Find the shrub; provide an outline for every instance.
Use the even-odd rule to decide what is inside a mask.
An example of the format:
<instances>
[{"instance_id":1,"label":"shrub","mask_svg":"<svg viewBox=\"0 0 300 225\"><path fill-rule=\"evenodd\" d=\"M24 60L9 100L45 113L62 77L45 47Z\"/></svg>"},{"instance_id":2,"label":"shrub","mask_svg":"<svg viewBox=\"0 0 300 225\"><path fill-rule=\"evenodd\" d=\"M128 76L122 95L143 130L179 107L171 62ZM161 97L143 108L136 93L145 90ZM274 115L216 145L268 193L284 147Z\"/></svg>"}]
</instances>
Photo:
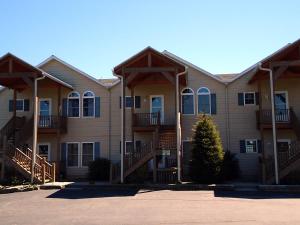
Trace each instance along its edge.
<instances>
[{"instance_id":1,"label":"shrub","mask_svg":"<svg viewBox=\"0 0 300 225\"><path fill-rule=\"evenodd\" d=\"M194 134L193 139L192 152L190 172L191 179L196 182L205 183L212 183L216 182L219 176L221 168L224 153L222 147L221 141L219 133L210 116L205 115L201 115L195 125L193 129Z\"/></svg>"},{"instance_id":2,"label":"shrub","mask_svg":"<svg viewBox=\"0 0 300 225\"><path fill-rule=\"evenodd\" d=\"M221 168L220 179L222 181L228 181L236 179L239 177L240 170L239 166L239 162L237 158L236 159L236 154L231 153L230 151L226 151L224 157Z\"/></svg>"},{"instance_id":3,"label":"shrub","mask_svg":"<svg viewBox=\"0 0 300 225\"><path fill-rule=\"evenodd\" d=\"M109 180L110 172L110 160L103 158L98 158L90 163L89 166L89 173L88 175L90 180L93 181L107 181Z\"/></svg>"}]
</instances>

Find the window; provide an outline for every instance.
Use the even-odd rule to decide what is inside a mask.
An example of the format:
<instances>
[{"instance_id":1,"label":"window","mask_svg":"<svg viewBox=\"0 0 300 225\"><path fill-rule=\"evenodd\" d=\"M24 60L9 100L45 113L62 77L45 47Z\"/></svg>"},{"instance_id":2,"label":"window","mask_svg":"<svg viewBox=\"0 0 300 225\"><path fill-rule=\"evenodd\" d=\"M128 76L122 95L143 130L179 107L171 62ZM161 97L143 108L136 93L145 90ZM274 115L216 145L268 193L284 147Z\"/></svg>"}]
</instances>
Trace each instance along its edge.
<instances>
[{"instance_id":1,"label":"window","mask_svg":"<svg viewBox=\"0 0 300 225\"><path fill-rule=\"evenodd\" d=\"M42 143L38 144L38 153L41 157L46 158L47 161L50 161L50 143Z\"/></svg>"},{"instance_id":2,"label":"window","mask_svg":"<svg viewBox=\"0 0 300 225\"><path fill-rule=\"evenodd\" d=\"M125 154L129 154L133 152L133 146L134 148L132 141L126 141L125 144Z\"/></svg>"},{"instance_id":3,"label":"window","mask_svg":"<svg viewBox=\"0 0 300 225\"><path fill-rule=\"evenodd\" d=\"M82 167L86 167L88 166L90 162L94 160L94 143L82 143L82 161L81 163Z\"/></svg>"},{"instance_id":4,"label":"window","mask_svg":"<svg viewBox=\"0 0 300 225\"><path fill-rule=\"evenodd\" d=\"M181 91L182 108L182 113L186 115L193 115L194 113L194 93L192 89L190 88L186 88Z\"/></svg>"},{"instance_id":5,"label":"window","mask_svg":"<svg viewBox=\"0 0 300 225\"><path fill-rule=\"evenodd\" d=\"M67 166L70 167L79 167L79 144L77 143L67 143Z\"/></svg>"},{"instance_id":6,"label":"window","mask_svg":"<svg viewBox=\"0 0 300 225\"><path fill-rule=\"evenodd\" d=\"M24 111L24 99L17 99L16 102L16 111Z\"/></svg>"},{"instance_id":7,"label":"window","mask_svg":"<svg viewBox=\"0 0 300 225\"><path fill-rule=\"evenodd\" d=\"M245 92L244 95L244 105L255 105L255 92Z\"/></svg>"},{"instance_id":8,"label":"window","mask_svg":"<svg viewBox=\"0 0 300 225\"><path fill-rule=\"evenodd\" d=\"M198 113L211 114L211 104L210 95L210 91L209 89L205 87L200 87L197 93L198 97Z\"/></svg>"},{"instance_id":9,"label":"window","mask_svg":"<svg viewBox=\"0 0 300 225\"><path fill-rule=\"evenodd\" d=\"M257 150L257 140L255 139L248 139L246 140L245 141L245 147L246 153L255 153L259 152Z\"/></svg>"},{"instance_id":10,"label":"window","mask_svg":"<svg viewBox=\"0 0 300 225\"><path fill-rule=\"evenodd\" d=\"M80 94L77 92L71 92L68 96L68 117L73 117L77 118L80 117L79 111L80 105Z\"/></svg>"},{"instance_id":11,"label":"window","mask_svg":"<svg viewBox=\"0 0 300 225\"><path fill-rule=\"evenodd\" d=\"M126 108L130 108L133 107L134 101L132 97L130 96L125 96L125 106Z\"/></svg>"},{"instance_id":12,"label":"window","mask_svg":"<svg viewBox=\"0 0 300 225\"><path fill-rule=\"evenodd\" d=\"M95 97L94 93L90 91L86 91L83 95L83 117L94 117L95 115Z\"/></svg>"}]
</instances>

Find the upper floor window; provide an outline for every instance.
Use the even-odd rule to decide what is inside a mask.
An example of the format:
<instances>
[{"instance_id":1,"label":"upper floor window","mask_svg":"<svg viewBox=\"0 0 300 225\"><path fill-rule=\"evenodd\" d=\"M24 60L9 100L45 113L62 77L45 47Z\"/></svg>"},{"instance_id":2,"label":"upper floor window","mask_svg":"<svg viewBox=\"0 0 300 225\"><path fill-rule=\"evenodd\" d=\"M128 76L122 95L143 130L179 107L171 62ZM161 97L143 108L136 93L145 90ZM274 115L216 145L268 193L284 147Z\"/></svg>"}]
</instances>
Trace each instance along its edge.
<instances>
[{"instance_id":1,"label":"upper floor window","mask_svg":"<svg viewBox=\"0 0 300 225\"><path fill-rule=\"evenodd\" d=\"M17 99L16 102L16 111L24 111L24 99Z\"/></svg>"},{"instance_id":2,"label":"upper floor window","mask_svg":"<svg viewBox=\"0 0 300 225\"><path fill-rule=\"evenodd\" d=\"M94 117L95 115L95 97L94 93L90 91L85 91L83 95L83 117Z\"/></svg>"},{"instance_id":3,"label":"upper floor window","mask_svg":"<svg viewBox=\"0 0 300 225\"><path fill-rule=\"evenodd\" d=\"M182 113L186 115L193 115L195 113L194 110L194 91L190 88L186 88L182 90L181 95L182 109Z\"/></svg>"},{"instance_id":4,"label":"upper floor window","mask_svg":"<svg viewBox=\"0 0 300 225\"><path fill-rule=\"evenodd\" d=\"M80 117L79 111L80 107L80 94L77 92L71 92L68 96L68 117L78 117L76 118Z\"/></svg>"},{"instance_id":5,"label":"upper floor window","mask_svg":"<svg viewBox=\"0 0 300 225\"><path fill-rule=\"evenodd\" d=\"M205 87L200 87L197 92L198 98L198 113L211 114L211 106L210 91L209 89Z\"/></svg>"},{"instance_id":6,"label":"upper floor window","mask_svg":"<svg viewBox=\"0 0 300 225\"><path fill-rule=\"evenodd\" d=\"M245 92L244 95L244 105L253 105L257 104L255 102L255 92Z\"/></svg>"}]
</instances>

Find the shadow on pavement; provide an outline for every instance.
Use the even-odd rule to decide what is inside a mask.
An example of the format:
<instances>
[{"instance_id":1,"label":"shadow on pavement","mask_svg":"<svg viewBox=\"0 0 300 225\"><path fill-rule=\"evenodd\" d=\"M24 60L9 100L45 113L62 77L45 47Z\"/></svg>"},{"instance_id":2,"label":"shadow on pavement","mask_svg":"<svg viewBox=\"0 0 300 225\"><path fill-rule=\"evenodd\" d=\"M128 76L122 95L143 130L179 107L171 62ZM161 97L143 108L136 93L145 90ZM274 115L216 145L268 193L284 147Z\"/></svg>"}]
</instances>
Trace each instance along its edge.
<instances>
[{"instance_id":1,"label":"shadow on pavement","mask_svg":"<svg viewBox=\"0 0 300 225\"><path fill-rule=\"evenodd\" d=\"M217 190L213 192L215 197L227 198L231 198L250 199L285 199L300 198L300 193L292 193L274 192L254 191L221 191Z\"/></svg>"},{"instance_id":2,"label":"shadow on pavement","mask_svg":"<svg viewBox=\"0 0 300 225\"><path fill-rule=\"evenodd\" d=\"M124 197L135 196L139 191L139 189L135 188L125 188L127 189L121 188L86 188L88 189L82 188L65 188L67 189L62 189L46 197L49 198L70 199L77 199L94 198L98 198L119 197Z\"/></svg>"}]
</instances>

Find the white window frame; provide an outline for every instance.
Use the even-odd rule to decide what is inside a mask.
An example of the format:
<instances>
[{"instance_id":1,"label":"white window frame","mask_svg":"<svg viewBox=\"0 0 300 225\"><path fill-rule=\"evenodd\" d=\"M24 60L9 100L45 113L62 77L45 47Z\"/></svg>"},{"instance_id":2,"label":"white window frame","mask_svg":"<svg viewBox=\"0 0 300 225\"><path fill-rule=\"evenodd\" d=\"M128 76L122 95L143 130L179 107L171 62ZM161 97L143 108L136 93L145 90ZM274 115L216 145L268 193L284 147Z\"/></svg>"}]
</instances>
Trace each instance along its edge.
<instances>
[{"instance_id":1,"label":"white window frame","mask_svg":"<svg viewBox=\"0 0 300 225\"><path fill-rule=\"evenodd\" d=\"M244 106L251 106L256 105L256 97L255 92L249 91L251 92L243 92L244 104ZM254 103L250 104L246 104L246 96L245 98L246 94L253 94L254 99Z\"/></svg>"},{"instance_id":2,"label":"white window frame","mask_svg":"<svg viewBox=\"0 0 300 225\"><path fill-rule=\"evenodd\" d=\"M24 99L16 99L16 103L18 101L22 101L23 102L22 106L23 104L23 109L21 110L16 110L16 112L24 112ZM17 106L17 103L16 104Z\"/></svg>"},{"instance_id":3,"label":"white window frame","mask_svg":"<svg viewBox=\"0 0 300 225\"><path fill-rule=\"evenodd\" d=\"M191 88L187 87L183 89L182 88L181 95L181 109L182 115L188 115L186 116L191 115L195 115L195 97L194 90ZM183 105L182 96L193 96L193 113L191 114L183 113ZM183 91L187 90L187 89L192 91L192 93L183 93Z\"/></svg>"},{"instance_id":4,"label":"white window frame","mask_svg":"<svg viewBox=\"0 0 300 225\"><path fill-rule=\"evenodd\" d=\"M73 91L68 93L67 104L67 112L68 118L80 118L81 113L80 112L81 106L80 101L81 103L80 93L76 91ZM79 107L78 111L79 109L78 117L70 116L69 115L69 99L78 99L79 101ZM70 93L71 94L74 93L75 93L79 95L78 97L69 97Z\"/></svg>"},{"instance_id":5,"label":"white window frame","mask_svg":"<svg viewBox=\"0 0 300 225\"><path fill-rule=\"evenodd\" d=\"M67 142L66 145L66 160L67 168L80 168L80 150L81 152L80 146L80 142ZM69 166L68 163L68 156L69 154L68 149L68 145L71 144L77 144L78 148L78 165L76 166Z\"/></svg>"},{"instance_id":6,"label":"white window frame","mask_svg":"<svg viewBox=\"0 0 300 225\"><path fill-rule=\"evenodd\" d=\"M258 140L256 139L245 139L245 153L250 154L257 154L258 152ZM256 152L252 151L252 152L247 151L247 141L254 141L255 143L256 148Z\"/></svg>"},{"instance_id":7,"label":"white window frame","mask_svg":"<svg viewBox=\"0 0 300 225\"><path fill-rule=\"evenodd\" d=\"M89 90L87 91L85 91L82 96L82 117L85 118L95 118L95 96L94 92L93 92ZM94 101L94 109L93 116L84 116L84 108L83 110L84 104L84 99L93 99ZM93 94L93 96L83 96L87 93L89 92Z\"/></svg>"},{"instance_id":8,"label":"white window frame","mask_svg":"<svg viewBox=\"0 0 300 225\"><path fill-rule=\"evenodd\" d=\"M289 109L289 102L288 91L284 90L282 91L275 91L275 95L278 94L282 94L282 93L286 95L286 108Z\"/></svg>"},{"instance_id":9,"label":"white window frame","mask_svg":"<svg viewBox=\"0 0 300 225\"><path fill-rule=\"evenodd\" d=\"M93 162L95 159L95 142L81 142L81 146L80 157L80 167L82 168L86 168L89 166L83 166L82 162L84 161L82 161L83 157L83 144L93 144Z\"/></svg>"},{"instance_id":10,"label":"white window frame","mask_svg":"<svg viewBox=\"0 0 300 225\"><path fill-rule=\"evenodd\" d=\"M197 112L198 116L200 114L205 114L201 112L199 112L199 96L202 95L207 95L209 98L209 113L206 114L211 115L211 92L209 88L205 87L200 87L197 91ZM205 89L209 92L207 93L199 93L200 89Z\"/></svg>"},{"instance_id":11,"label":"white window frame","mask_svg":"<svg viewBox=\"0 0 300 225\"><path fill-rule=\"evenodd\" d=\"M51 161L51 143L49 142L41 142L37 144L38 149L39 151L39 147L42 145L48 146L48 151L47 160L50 161ZM40 155L40 151L38 154Z\"/></svg>"}]
</instances>

